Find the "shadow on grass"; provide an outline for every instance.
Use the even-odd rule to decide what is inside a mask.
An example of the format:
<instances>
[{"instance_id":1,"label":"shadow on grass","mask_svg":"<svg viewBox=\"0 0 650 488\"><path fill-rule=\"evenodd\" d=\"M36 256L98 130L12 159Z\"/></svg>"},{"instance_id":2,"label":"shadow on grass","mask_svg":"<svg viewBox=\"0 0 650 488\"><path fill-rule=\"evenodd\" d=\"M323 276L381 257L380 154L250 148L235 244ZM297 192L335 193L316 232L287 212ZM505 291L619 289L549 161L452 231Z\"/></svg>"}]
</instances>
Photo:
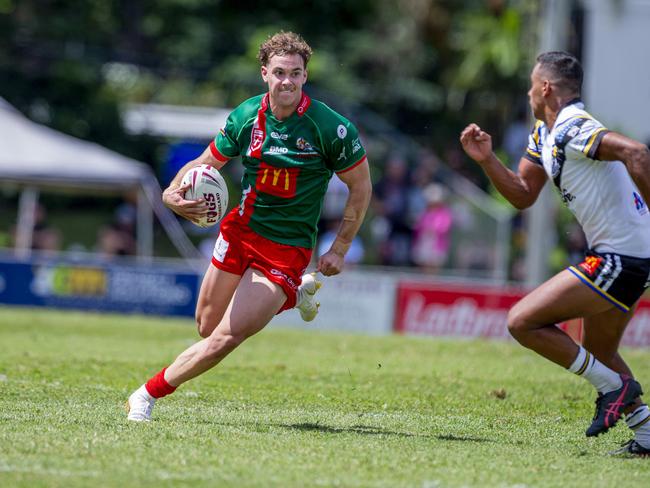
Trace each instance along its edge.
<instances>
[{"instance_id":1,"label":"shadow on grass","mask_svg":"<svg viewBox=\"0 0 650 488\"><path fill-rule=\"evenodd\" d=\"M456 441L467 442L486 443L495 442L494 440L490 439L475 437L466 436L444 435L437 435L436 438L443 441Z\"/></svg>"},{"instance_id":2,"label":"shadow on grass","mask_svg":"<svg viewBox=\"0 0 650 488\"><path fill-rule=\"evenodd\" d=\"M402 437L420 437L420 435L404 432L399 432L387 430L377 427L361 425L355 425L348 427L334 427L317 423L300 423L298 424L277 424L277 426L289 429L304 431L315 431L332 434L348 433L352 433L370 435L386 435ZM430 436L421 436L425 438Z\"/></svg>"},{"instance_id":3,"label":"shadow on grass","mask_svg":"<svg viewBox=\"0 0 650 488\"><path fill-rule=\"evenodd\" d=\"M401 437L411 437L434 438L444 441L481 442L495 442L489 439L473 437L446 435L442 435L416 434L412 433L387 430L377 427L362 425L355 425L348 427L334 427L317 423L301 423L297 424L275 424L279 427L303 431L316 431L331 434L352 433L366 435L383 435Z\"/></svg>"}]
</instances>

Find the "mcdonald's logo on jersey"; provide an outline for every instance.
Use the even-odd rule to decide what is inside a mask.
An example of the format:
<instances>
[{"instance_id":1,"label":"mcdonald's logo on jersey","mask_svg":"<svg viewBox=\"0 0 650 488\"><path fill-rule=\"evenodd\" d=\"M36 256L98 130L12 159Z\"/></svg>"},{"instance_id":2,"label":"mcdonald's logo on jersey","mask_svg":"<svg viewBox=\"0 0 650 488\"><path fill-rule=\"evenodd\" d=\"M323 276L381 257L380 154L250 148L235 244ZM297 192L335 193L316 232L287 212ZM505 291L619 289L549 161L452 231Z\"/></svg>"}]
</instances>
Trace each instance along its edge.
<instances>
[{"instance_id":1,"label":"mcdonald's logo on jersey","mask_svg":"<svg viewBox=\"0 0 650 488\"><path fill-rule=\"evenodd\" d=\"M286 168L281 168L272 166L264 162L262 162L258 170L255 186L258 193L264 193L283 198L292 198L296 195L297 179L300 169L296 167Z\"/></svg>"}]
</instances>

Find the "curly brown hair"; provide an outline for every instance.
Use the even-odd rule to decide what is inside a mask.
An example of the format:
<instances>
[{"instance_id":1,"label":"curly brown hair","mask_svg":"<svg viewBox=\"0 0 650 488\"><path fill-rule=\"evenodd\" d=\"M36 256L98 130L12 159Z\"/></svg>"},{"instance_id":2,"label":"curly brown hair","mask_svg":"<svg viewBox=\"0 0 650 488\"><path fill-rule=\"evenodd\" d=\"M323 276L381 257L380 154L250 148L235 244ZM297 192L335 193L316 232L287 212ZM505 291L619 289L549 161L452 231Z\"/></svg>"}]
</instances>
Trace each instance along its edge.
<instances>
[{"instance_id":1,"label":"curly brown hair","mask_svg":"<svg viewBox=\"0 0 650 488\"><path fill-rule=\"evenodd\" d=\"M272 56L277 55L281 56L295 54L300 55L303 59L305 69L312 54L312 49L300 35L292 32L287 32L281 31L268 37L260 46L258 58L262 66L266 66Z\"/></svg>"}]
</instances>

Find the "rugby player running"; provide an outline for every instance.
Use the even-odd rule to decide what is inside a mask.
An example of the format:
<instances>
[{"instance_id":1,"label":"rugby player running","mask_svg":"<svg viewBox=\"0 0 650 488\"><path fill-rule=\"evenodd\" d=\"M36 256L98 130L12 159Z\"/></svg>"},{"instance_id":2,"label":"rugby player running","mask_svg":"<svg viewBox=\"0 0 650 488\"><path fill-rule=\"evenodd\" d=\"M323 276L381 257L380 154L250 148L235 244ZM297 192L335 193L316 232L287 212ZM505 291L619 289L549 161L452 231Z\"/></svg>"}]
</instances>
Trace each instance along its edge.
<instances>
[{"instance_id":1,"label":"rugby player running","mask_svg":"<svg viewBox=\"0 0 650 488\"><path fill-rule=\"evenodd\" d=\"M222 221L211 262L203 279L196 309L197 332L203 338L180 354L173 363L156 374L128 398L128 420L149 421L156 400L172 393L178 386L212 368L249 337L262 330L277 313L294 307L298 308L304 321L313 320L319 310L314 296L320 285L313 274L305 274L315 243L317 224L328 183L334 173L348 186L349 194L337 236L329 250L318 259L317 271L328 277L340 273L344 264L344 257L363 220L371 195L371 183L367 158L354 125L324 104L310 97L302 91L308 75L307 65L313 50L300 36L291 32L280 32L267 39L259 48L262 80L268 85L268 92L245 101L230 114L224 127L201 155L181 168L163 195L164 204L182 217L195 221L208 210L204 200L192 201L183 199L186 187L179 187L183 176L193 166L208 164L219 169L230 159L241 156L244 167L241 202Z\"/></svg>"},{"instance_id":2,"label":"rugby player running","mask_svg":"<svg viewBox=\"0 0 650 488\"><path fill-rule=\"evenodd\" d=\"M586 112L580 97L583 78L582 67L576 58L565 52L547 52L538 56L530 78L529 102L536 122L528 140L528 146L515 173L506 168L494 154L490 135L473 122L462 131L460 140L466 153L478 163L500 193L518 209L527 208L535 202L547 179L551 180L585 232L589 248L583 262L562 271L528 294L511 309L508 316L508 330L519 343L588 380L598 391L595 416L586 431L586 436L596 436L609 430L625 412L627 425L634 431L634 438L612 453L625 453L642 456L650 454L650 408L641 402L642 389L618 351L620 340L642 294L649 284L650 262L650 217L646 203L650 197L650 152L647 146L608 129ZM575 318L583 318L584 334L582 345L578 345L554 324Z\"/></svg>"}]
</instances>

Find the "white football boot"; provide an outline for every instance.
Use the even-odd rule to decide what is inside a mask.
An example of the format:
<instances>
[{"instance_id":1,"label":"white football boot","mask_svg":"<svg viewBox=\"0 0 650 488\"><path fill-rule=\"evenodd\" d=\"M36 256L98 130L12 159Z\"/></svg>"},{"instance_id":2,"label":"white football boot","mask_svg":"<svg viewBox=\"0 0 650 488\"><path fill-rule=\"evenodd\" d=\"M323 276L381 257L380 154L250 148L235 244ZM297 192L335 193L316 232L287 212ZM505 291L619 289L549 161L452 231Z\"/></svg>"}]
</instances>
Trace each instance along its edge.
<instances>
[{"instance_id":1,"label":"white football boot","mask_svg":"<svg viewBox=\"0 0 650 488\"><path fill-rule=\"evenodd\" d=\"M322 282L315 279L316 273L310 273L302 276L302 282L298 289L298 294L296 307L299 311L302 319L307 322L314 320L317 314L320 303L316 302L315 295L317 291L321 288Z\"/></svg>"},{"instance_id":2,"label":"white football boot","mask_svg":"<svg viewBox=\"0 0 650 488\"><path fill-rule=\"evenodd\" d=\"M132 393L127 402L126 406L128 415L127 419L131 421L144 422L150 421L152 412L156 399L149 394L144 385L142 386Z\"/></svg>"}]
</instances>

